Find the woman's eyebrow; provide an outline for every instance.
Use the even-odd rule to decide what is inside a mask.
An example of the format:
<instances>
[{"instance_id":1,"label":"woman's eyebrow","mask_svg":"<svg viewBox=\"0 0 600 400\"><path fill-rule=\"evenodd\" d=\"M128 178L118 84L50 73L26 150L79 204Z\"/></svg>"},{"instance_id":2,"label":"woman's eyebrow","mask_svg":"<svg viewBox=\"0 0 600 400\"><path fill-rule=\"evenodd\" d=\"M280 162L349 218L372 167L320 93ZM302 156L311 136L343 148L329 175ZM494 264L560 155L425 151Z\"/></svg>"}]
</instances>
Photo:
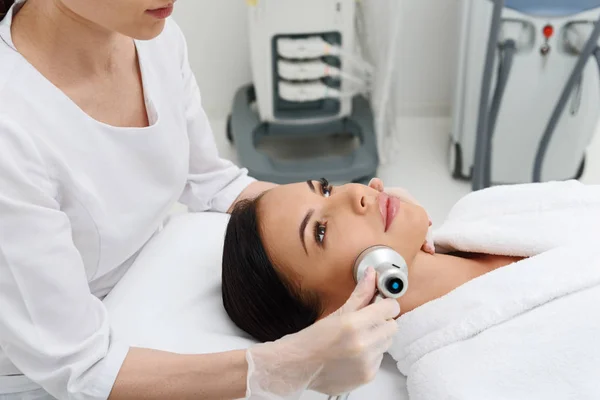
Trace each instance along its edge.
<instances>
[{"instance_id":1,"label":"woman's eyebrow","mask_svg":"<svg viewBox=\"0 0 600 400\"><path fill-rule=\"evenodd\" d=\"M305 231L309 221L312 216L314 212L314 210L312 209L308 211L300 225L299 232L299 234L301 242L306 254L308 255L308 253L305 241Z\"/></svg>"},{"instance_id":2,"label":"woman's eyebrow","mask_svg":"<svg viewBox=\"0 0 600 400\"><path fill-rule=\"evenodd\" d=\"M310 190L314 193L316 193L316 192L313 182L311 180L307 180L306 182Z\"/></svg>"}]
</instances>

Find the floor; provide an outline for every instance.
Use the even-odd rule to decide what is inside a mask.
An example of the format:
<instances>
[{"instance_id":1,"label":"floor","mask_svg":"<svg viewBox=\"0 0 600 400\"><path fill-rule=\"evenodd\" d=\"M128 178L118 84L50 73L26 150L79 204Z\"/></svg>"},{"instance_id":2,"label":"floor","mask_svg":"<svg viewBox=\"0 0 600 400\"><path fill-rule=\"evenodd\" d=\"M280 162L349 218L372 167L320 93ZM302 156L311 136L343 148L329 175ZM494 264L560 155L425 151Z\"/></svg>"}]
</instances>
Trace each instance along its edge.
<instances>
[{"instance_id":1,"label":"floor","mask_svg":"<svg viewBox=\"0 0 600 400\"><path fill-rule=\"evenodd\" d=\"M410 191L422 204L427 210L435 224L441 223L457 200L471 191L470 183L454 180L450 175L447 163L447 149L450 120L446 118L406 118L399 121L399 129L402 133L402 137L397 138L400 145L396 158L381 166L378 175L384 182L386 186L401 186ZM600 184L600 131L590 146L588 152L586 169L582 178L582 182ZM212 119L211 121L216 140L221 156L237 163L236 149L230 145L226 138L225 132L226 122L220 119Z\"/></svg>"}]
</instances>

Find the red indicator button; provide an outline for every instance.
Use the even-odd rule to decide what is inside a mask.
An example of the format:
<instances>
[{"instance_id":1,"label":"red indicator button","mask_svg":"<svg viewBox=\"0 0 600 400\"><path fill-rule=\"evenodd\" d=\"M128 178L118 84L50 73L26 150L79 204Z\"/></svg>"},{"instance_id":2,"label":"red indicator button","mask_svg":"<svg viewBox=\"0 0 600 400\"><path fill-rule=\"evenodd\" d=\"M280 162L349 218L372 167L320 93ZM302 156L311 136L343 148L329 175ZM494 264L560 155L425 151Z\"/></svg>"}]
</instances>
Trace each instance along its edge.
<instances>
[{"instance_id":1,"label":"red indicator button","mask_svg":"<svg viewBox=\"0 0 600 400\"><path fill-rule=\"evenodd\" d=\"M543 34L548 40L554 33L554 29L552 25L546 25L543 29Z\"/></svg>"}]
</instances>

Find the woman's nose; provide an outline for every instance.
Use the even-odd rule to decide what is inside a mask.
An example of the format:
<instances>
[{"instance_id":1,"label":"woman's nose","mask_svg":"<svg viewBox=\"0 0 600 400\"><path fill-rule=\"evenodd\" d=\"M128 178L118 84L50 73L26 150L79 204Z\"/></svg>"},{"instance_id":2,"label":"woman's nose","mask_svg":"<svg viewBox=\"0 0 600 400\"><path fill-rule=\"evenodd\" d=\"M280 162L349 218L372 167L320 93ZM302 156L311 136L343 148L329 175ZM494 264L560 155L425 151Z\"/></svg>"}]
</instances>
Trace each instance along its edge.
<instances>
[{"instance_id":1,"label":"woman's nose","mask_svg":"<svg viewBox=\"0 0 600 400\"><path fill-rule=\"evenodd\" d=\"M372 197L374 196L370 196L358 185L348 190L348 200L354 212L358 214L365 214L372 205L376 200Z\"/></svg>"}]
</instances>

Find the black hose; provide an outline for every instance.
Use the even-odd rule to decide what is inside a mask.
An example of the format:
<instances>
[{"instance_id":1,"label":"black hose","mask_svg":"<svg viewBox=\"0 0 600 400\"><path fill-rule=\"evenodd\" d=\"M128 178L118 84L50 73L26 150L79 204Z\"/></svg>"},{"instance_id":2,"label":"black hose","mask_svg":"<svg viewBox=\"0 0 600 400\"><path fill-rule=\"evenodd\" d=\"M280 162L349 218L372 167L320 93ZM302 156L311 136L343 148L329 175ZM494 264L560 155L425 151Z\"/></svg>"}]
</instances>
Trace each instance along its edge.
<instances>
[{"instance_id":1,"label":"black hose","mask_svg":"<svg viewBox=\"0 0 600 400\"><path fill-rule=\"evenodd\" d=\"M582 75L583 70L587 62L592 54L598 46L598 41L600 37L600 18L596 23L593 31L583 49L573 71L566 84L547 126L545 131L539 144L535 160L533 176L533 182L541 182L541 174L544 160L550 141L574 87L575 87Z\"/></svg>"},{"instance_id":2,"label":"black hose","mask_svg":"<svg viewBox=\"0 0 600 400\"><path fill-rule=\"evenodd\" d=\"M501 54L498 70L498 78L489 114L488 131L488 140L486 144L485 161L484 188L491 187L491 182L492 143L496 127L497 119L502 101L511 71L514 58L517 50L515 40L509 39L500 46Z\"/></svg>"},{"instance_id":3,"label":"black hose","mask_svg":"<svg viewBox=\"0 0 600 400\"><path fill-rule=\"evenodd\" d=\"M594 51L593 54L596 60L599 70L599 76L600 74L600 46L597 46Z\"/></svg>"},{"instance_id":4,"label":"black hose","mask_svg":"<svg viewBox=\"0 0 600 400\"><path fill-rule=\"evenodd\" d=\"M485 166L487 150L489 145L490 139L488 132L488 121L489 113L488 106L491 87L492 75L500 28L502 15L502 11L504 7L504 0L492 0L494 5L490 29L485 63L480 98L477 133L475 146L474 163L472 178L472 189L475 191L485 188Z\"/></svg>"}]
</instances>

